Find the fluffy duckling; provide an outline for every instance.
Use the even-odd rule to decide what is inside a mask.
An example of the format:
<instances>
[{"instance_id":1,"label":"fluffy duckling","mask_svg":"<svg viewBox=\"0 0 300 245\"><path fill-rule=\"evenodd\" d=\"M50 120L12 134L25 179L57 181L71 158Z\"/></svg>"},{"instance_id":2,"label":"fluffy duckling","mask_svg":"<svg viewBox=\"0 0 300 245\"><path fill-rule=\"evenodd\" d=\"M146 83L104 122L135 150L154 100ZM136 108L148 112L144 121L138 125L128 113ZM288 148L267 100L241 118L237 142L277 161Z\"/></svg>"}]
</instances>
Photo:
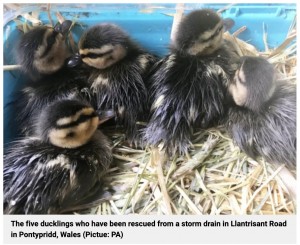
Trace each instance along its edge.
<instances>
[{"instance_id":1,"label":"fluffy duckling","mask_svg":"<svg viewBox=\"0 0 300 245\"><path fill-rule=\"evenodd\" d=\"M18 57L19 61L22 66L25 73L32 78L25 81L21 90L14 97L17 99L12 103L15 114L14 120L16 120L20 126L20 135L31 135L34 127L34 120L41 112L45 106L54 101L66 98L75 98L79 96L85 97L89 101L89 90L86 81L87 76L83 70L79 69L72 69L65 65L70 55L65 44L65 36L71 25L71 21L66 21L61 24L57 24L54 28L43 26L34 28L22 36L17 49Z\"/></svg>"},{"instance_id":2,"label":"fluffy duckling","mask_svg":"<svg viewBox=\"0 0 300 245\"><path fill-rule=\"evenodd\" d=\"M87 30L82 36L79 42L79 54L69 61L69 66L76 66L81 60L85 65L90 73L88 81L91 88L91 92L96 96L96 108L99 110L113 109L115 111L117 124L124 126L126 136L130 143L141 144L139 133L138 121L144 121L148 115L148 108L147 97L148 99L147 87L144 80L148 73L149 69L156 60L154 56L148 53L141 48L122 30L117 25L106 23L94 26Z\"/></svg>"},{"instance_id":3,"label":"fluffy duckling","mask_svg":"<svg viewBox=\"0 0 300 245\"><path fill-rule=\"evenodd\" d=\"M153 101L151 108L152 116L145 132L145 137L150 145L159 146L164 149L170 154L174 154L177 150L180 154L184 154L189 150L191 135L195 126L202 128L206 128L216 125L226 112L226 98L228 81L234 75L239 57L232 45L223 39L223 34L226 29L230 28L233 24L232 20L221 19L218 14L208 9L200 9L192 12L185 16L179 25L177 33L171 46L171 53L156 64L150 80L152 85L151 94Z\"/></svg>"},{"instance_id":4,"label":"fluffy duckling","mask_svg":"<svg viewBox=\"0 0 300 245\"><path fill-rule=\"evenodd\" d=\"M275 163L284 163L292 166L296 164L296 85L277 81L273 66L265 59L258 57L243 57L241 64L235 75L234 79L230 85L229 90L233 98L236 105L229 110L226 126L233 139L240 148L248 155L253 158L260 156L264 157L267 161Z\"/></svg>"},{"instance_id":5,"label":"fluffy duckling","mask_svg":"<svg viewBox=\"0 0 300 245\"><path fill-rule=\"evenodd\" d=\"M93 108L84 103L74 100L63 100L58 102L54 102L43 110L36 123L35 132L33 136L21 139L10 144L4 156L4 213L9 214L52 214L63 213L72 210L84 209L97 204L97 202L103 193L101 185L101 180L112 162L112 155L110 141L97 128L100 121Z\"/></svg>"}]
</instances>

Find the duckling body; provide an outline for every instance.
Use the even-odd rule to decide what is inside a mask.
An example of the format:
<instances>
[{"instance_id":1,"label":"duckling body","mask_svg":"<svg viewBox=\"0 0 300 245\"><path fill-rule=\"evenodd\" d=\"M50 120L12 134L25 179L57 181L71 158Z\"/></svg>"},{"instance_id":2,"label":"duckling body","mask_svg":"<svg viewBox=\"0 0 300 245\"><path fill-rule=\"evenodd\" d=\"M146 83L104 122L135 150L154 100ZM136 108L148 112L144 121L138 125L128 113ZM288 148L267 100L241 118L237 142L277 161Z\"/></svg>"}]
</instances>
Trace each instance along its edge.
<instances>
[{"instance_id":1,"label":"duckling body","mask_svg":"<svg viewBox=\"0 0 300 245\"><path fill-rule=\"evenodd\" d=\"M96 99L96 108L99 110L113 109L115 111L117 124L124 126L126 136L131 143L137 143L140 139L137 121L144 121L148 115L148 97L147 86L144 82L150 68L156 60L154 56L146 52L130 39L130 37L118 27L112 24L101 24L90 28L81 37L79 44L79 50L81 59L90 73L88 81L90 86L91 91L94 95Z\"/></svg>"},{"instance_id":2,"label":"duckling body","mask_svg":"<svg viewBox=\"0 0 300 245\"><path fill-rule=\"evenodd\" d=\"M81 102L72 100L63 100L49 105L41 114L36 124L34 135L12 142L7 149L4 156L4 213L9 214L54 214L66 212L70 210L77 210L95 205L102 194L102 189L101 179L110 165L112 158L111 148L109 140L97 129L99 120L95 112L92 108Z\"/></svg>"},{"instance_id":3,"label":"duckling body","mask_svg":"<svg viewBox=\"0 0 300 245\"><path fill-rule=\"evenodd\" d=\"M227 94L227 89L228 81L234 74L238 57L234 50L230 49L230 45L226 41L222 39L223 31L223 22L217 14L210 10L203 9L195 11L186 16L179 25L178 32L174 43L171 48L171 53L157 64L153 73L150 79L152 86L151 92L152 102L151 112L152 116L145 132L145 137L149 144L156 146L161 145L170 154L174 154L177 150L181 155L187 152L191 144L190 140L194 127L206 128L216 125L226 112Z\"/></svg>"},{"instance_id":4,"label":"duckling body","mask_svg":"<svg viewBox=\"0 0 300 245\"><path fill-rule=\"evenodd\" d=\"M24 85L22 89L16 93L16 99L13 105L15 113L14 121L15 119L20 126L19 135L28 135L32 134L34 120L41 112L44 107L54 101L67 98L71 99L76 97L88 100L90 99L88 86L86 82L88 76L83 69L73 69L67 66L68 59L70 55L65 44L65 36L71 22L65 21L62 25L58 24L53 29L45 26L41 27L37 27L24 34L19 43L18 48L18 56L19 62L22 66L24 72L29 78L24 77Z\"/></svg>"},{"instance_id":5,"label":"duckling body","mask_svg":"<svg viewBox=\"0 0 300 245\"><path fill-rule=\"evenodd\" d=\"M243 57L243 61L237 72L234 80L229 88L236 105L229 109L226 126L235 143L248 155L253 158L261 156L271 163L284 163L294 167L296 163L296 85L277 81L274 74L274 69L270 63L263 58L255 57Z\"/></svg>"}]
</instances>

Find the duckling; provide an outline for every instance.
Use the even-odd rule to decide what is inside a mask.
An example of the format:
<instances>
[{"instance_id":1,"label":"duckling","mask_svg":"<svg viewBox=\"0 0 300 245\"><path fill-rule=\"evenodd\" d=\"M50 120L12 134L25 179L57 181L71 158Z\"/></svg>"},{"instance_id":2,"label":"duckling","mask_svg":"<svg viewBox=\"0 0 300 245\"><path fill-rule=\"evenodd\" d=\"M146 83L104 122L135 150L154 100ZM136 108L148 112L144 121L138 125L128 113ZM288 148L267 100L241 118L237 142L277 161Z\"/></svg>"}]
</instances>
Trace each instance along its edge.
<instances>
[{"instance_id":1,"label":"duckling","mask_svg":"<svg viewBox=\"0 0 300 245\"><path fill-rule=\"evenodd\" d=\"M99 122L98 116L93 108L87 104L76 100L61 100L51 104L44 109L36 121L35 132L32 136L20 139L11 143L4 154L4 213L9 214L53 214L64 213L70 210L77 210L95 205L103 193L102 188L101 180L112 162L111 144L107 137L97 129Z\"/></svg>"},{"instance_id":2,"label":"duckling","mask_svg":"<svg viewBox=\"0 0 300 245\"><path fill-rule=\"evenodd\" d=\"M56 72L63 66L66 59L70 55L67 47L65 41L66 36L72 23L71 21L67 20L62 23L63 24L57 23L54 28L46 26L42 26L36 27L24 34L18 43L16 51L18 63L21 65L23 71L31 77L31 79L36 80L43 75L52 74Z\"/></svg>"},{"instance_id":3,"label":"duckling","mask_svg":"<svg viewBox=\"0 0 300 245\"><path fill-rule=\"evenodd\" d=\"M88 81L90 85L91 91L95 96L96 100L96 108L99 110L113 109L116 115L115 119L118 125L124 126L126 136L129 142L137 145L142 143L137 122L140 121L145 121L148 115L148 102L147 84L144 83L147 76L149 68L155 63L156 57L145 51L136 43L119 27L113 24L107 23L103 23L92 27L85 32L81 37L79 43L79 54L70 59L69 65L73 67L83 62L85 67L89 70L90 74Z\"/></svg>"},{"instance_id":4,"label":"duckling","mask_svg":"<svg viewBox=\"0 0 300 245\"><path fill-rule=\"evenodd\" d=\"M253 57L245 56L236 72L234 79L229 86L229 90L236 105L229 109L226 127L236 144L247 154L254 159L261 155L266 160L272 163L284 163L294 167L296 163L296 85L276 80L276 75L274 67L266 60L260 57Z\"/></svg>"},{"instance_id":5,"label":"duckling","mask_svg":"<svg viewBox=\"0 0 300 245\"><path fill-rule=\"evenodd\" d=\"M159 146L164 149L170 155L178 151L179 154L186 154L191 144L190 140L194 127L207 128L218 124L220 120L226 113L227 93L228 80L233 76L236 69L239 58L237 51L232 48L235 47L223 39L223 32L233 25L233 21L220 18L217 13L209 9L201 9L192 12L185 16L179 24L177 32L171 45L171 53L161 60L155 65L150 80L151 86L151 96L153 102L151 108L151 119L145 131L145 139L150 145Z\"/></svg>"},{"instance_id":6,"label":"duckling","mask_svg":"<svg viewBox=\"0 0 300 245\"><path fill-rule=\"evenodd\" d=\"M22 36L17 49L19 63L22 65L23 71L31 78L27 79L24 76L23 87L15 95L16 100L12 104L15 115L14 120L18 121L19 129L18 135L31 135L34 127L34 120L46 105L54 101L66 98L70 98L82 97L89 101L90 95L88 86L86 82L87 75L83 69L71 69L66 64L70 55L65 44L65 36L71 24L71 21L66 21L61 24L57 24L54 28L43 26L34 28Z\"/></svg>"}]
</instances>

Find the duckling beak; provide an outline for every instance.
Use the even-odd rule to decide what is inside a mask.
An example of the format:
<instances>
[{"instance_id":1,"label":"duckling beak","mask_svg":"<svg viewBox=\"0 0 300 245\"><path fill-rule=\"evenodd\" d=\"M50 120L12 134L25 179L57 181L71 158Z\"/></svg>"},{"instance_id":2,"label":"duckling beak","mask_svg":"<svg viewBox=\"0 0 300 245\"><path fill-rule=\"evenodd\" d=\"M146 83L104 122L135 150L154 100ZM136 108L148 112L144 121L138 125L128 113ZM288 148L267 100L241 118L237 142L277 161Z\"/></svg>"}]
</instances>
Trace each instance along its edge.
<instances>
[{"instance_id":1,"label":"duckling beak","mask_svg":"<svg viewBox=\"0 0 300 245\"><path fill-rule=\"evenodd\" d=\"M54 31L55 31L62 34L64 37L67 34L72 24L72 21L68 20L65 20L64 22L60 24L61 23L57 23L54 27Z\"/></svg>"},{"instance_id":2,"label":"duckling beak","mask_svg":"<svg viewBox=\"0 0 300 245\"><path fill-rule=\"evenodd\" d=\"M115 112L113 110L109 110L107 111L99 111L97 112L99 117L99 124L97 125L100 125L112 118L115 117Z\"/></svg>"},{"instance_id":3,"label":"duckling beak","mask_svg":"<svg viewBox=\"0 0 300 245\"><path fill-rule=\"evenodd\" d=\"M229 18L225 18L224 20L223 18L224 32L225 32L229 30L233 27L235 23L233 19Z\"/></svg>"},{"instance_id":4,"label":"duckling beak","mask_svg":"<svg viewBox=\"0 0 300 245\"><path fill-rule=\"evenodd\" d=\"M82 61L81 57L79 53L76 54L69 58L67 62L67 66L73 68L71 67L75 67L81 64L82 62Z\"/></svg>"}]
</instances>

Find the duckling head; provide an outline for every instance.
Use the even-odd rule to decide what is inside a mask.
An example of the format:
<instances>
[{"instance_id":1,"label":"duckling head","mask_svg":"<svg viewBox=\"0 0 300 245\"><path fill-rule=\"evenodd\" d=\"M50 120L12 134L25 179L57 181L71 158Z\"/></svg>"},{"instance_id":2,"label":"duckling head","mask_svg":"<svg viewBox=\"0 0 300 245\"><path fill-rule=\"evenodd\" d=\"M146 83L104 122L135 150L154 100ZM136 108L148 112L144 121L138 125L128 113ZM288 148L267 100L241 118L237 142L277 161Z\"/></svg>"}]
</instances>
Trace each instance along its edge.
<instances>
[{"instance_id":1,"label":"duckling head","mask_svg":"<svg viewBox=\"0 0 300 245\"><path fill-rule=\"evenodd\" d=\"M86 104L79 101L73 100L63 100L54 103L48 106L41 114L37 122L36 132L37 136L41 138L43 142L47 142L58 147L65 148L76 148L81 146L87 143L91 139L95 132L98 126L99 122L98 116L93 108Z\"/></svg>"},{"instance_id":2,"label":"duckling head","mask_svg":"<svg viewBox=\"0 0 300 245\"><path fill-rule=\"evenodd\" d=\"M19 64L21 64L24 70L24 71L28 73L34 77L40 74L50 74L55 72L61 68L64 64L67 57L69 57L69 52L66 46L65 42L65 38L68 31L72 23L71 21L67 20L62 23L63 24L58 23L54 28L45 26L36 27L24 34L18 44L17 51L17 56Z\"/></svg>"},{"instance_id":3,"label":"duckling head","mask_svg":"<svg viewBox=\"0 0 300 245\"><path fill-rule=\"evenodd\" d=\"M211 54L220 48L223 38L223 33L232 27L234 23L232 19L221 19L217 13L212 10L208 9L199 9L191 12L185 16L179 25L172 47L174 49L190 55L199 55L199 56Z\"/></svg>"},{"instance_id":4,"label":"duckling head","mask_svg":"<svg viewBox=\"0 0 300 245\"><path fill-rule=\"evenodd\" d=\"M133 46L133 44L127 34L117 26L113 24L99 24L88 29L82 36L79 42L79 54L69 61L69 66L75 66L80 60L89 66L98 69L104 69L116 63L124 58Z\"/></svg>"},{"instance_id":5,"label":"duckling head","mask_svg":"<svg viewBox=\"0 0 300 245\"><path fill-rule=\"evenodd\" d=\"M233 80L229 86L229 90L235 102L238 106L242 106L250 109L253 111L259 111L266 102L271 98L274 93L276 85L275 80L275 71L273 66L268 61L263 58L259 57L253 57L245 56L242 57L240 66L237 70Z\"/></svg>"}]
</instances>

